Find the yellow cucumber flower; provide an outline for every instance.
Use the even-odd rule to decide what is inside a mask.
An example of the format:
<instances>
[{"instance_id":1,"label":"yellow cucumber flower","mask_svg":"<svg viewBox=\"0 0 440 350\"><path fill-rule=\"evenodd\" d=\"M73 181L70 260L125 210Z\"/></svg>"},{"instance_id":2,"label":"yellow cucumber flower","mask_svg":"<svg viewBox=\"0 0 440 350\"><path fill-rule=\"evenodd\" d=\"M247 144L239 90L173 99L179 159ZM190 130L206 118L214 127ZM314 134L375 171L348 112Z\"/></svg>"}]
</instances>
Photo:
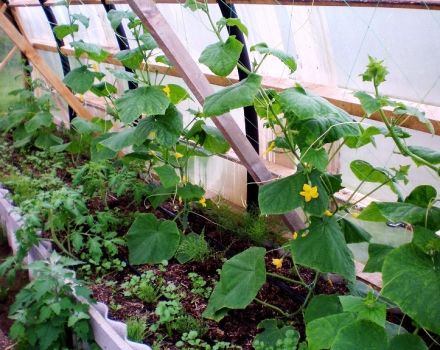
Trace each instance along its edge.
<instances>
[{"instance_id":1,"label":"yellow cucumber flower","mask_svg":"<svg viewBox=\"0 0 440 350\"><path fill-rule=\"evenodd\" d=\"M303 191L300 192L300 195L303 196L306 202L310 202L313 199L315 199L319 197L318 188L317 186L313 186L313 187L308 184L304 184L303 187Z\"/></svg>"},{"instance_id":2,"label":"yellow cucumber flower","mask_svg":"<svg viewBox=\"0 0 440 350\"><path fill-rule=\"evenodd\" d=\"M206 201L206 199L203 195L198 202L204 207L205 207L207 206Z\"/></svg>"},{"instance_id":3,"label":"yellow cucumber flower","mask_svg":"<svg viewBox=\"0 0 440 350\"><path fill-rule=\"evenodd\" d=\"M161 90L169 97L170 97L171 90L169 86L167 85Z\"/></svg>"},{"instance_id":4,"label":"yellow cucumber flower","mask_svg":"<svg viewBox=\"0 0 440 350\"><path fill-rule=\"evenodd\" d=\"M175 152L175 158L178 159L184 157L184 155L178 152Z\"/></svg>"},{"instance_id":5,"label":"yellow cucumber flower","mask_svg":"<svg viewBox=\"0 0 440 350\"><path fill-rule=\"evenodd\" d=\"M264 150L263 156L267 156L266 155L274 150L276 146L274 141L272 142L271 142L265 151Z\"/></svg>"},{"instance_id":6,"label":"yellow cucumber flower","mask_svg":"<svg viewBox=\"0 0 440 350\"><path fill-rule=\"evenodd\" d=\"M282 258L278 259L277 258L273 258L272 260L272 264L278 269L281 269L283 264L283 260Z\"/></svg>"},{"instance_id":7,"label":"yellow cucumber flower","mask_svg":"<svg viewBox=\"0 0 440 350\"><path fill-rule=\"evenodd\" d=\"M325 209L324 215L328 217L334 216L333 215L333 213L331 211L327 209L326 211Z\"/></svg>"},{"instance_id":8,"label":"yellow cucumber flower","mask_svg":"<svg viewBox=\"0 0 440 350\"><path fill-rule=\"evenodd\" d=\"M298 232L294 231L292 234L293 238L293 240L296 240L298 237Z\"/></svg>"}]
</instances>

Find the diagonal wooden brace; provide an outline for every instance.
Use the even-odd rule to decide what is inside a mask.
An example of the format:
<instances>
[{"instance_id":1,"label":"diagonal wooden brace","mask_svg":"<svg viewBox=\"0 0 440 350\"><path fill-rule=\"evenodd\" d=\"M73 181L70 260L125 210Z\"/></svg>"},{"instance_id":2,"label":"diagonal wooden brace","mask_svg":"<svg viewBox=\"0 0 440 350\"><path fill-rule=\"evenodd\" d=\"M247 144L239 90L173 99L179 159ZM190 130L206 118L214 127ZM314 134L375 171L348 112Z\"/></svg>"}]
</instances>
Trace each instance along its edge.
<instances>
[{"instance_id":1,"label":"diagonal wooden brace","mask_svg":"<svg viewBox=\"0 0 440 350\"><path fill-rule=\"evenodd\" d=\"M6 16L5 14L0 11L0 26L1 28L29 60L48 82L73 109L77 114L79 116L90 121L93 117L92 114L85 108L77 97L70 91L53 71L46 63L29 41L20 33Z\"/></svg>"},{"instance_id":2,"label":"diagonal wooden brace","mask_svg":"<svg viewBox=\"0 0 440 350\"><path fill-rule=\"evenodd\" d=\"M127 0L128 3L144 24L157 42L159 46L174 65L180 73L182 78L200 103L203 105L205 98L215 92L213 88L205 76L172 29L158 9L154 1L150 0ZM242 163L257 183L263 183L271 180L273 177L239 127L230 114L224 114L223 116L214 118L212 120L230 144ZM291 231L295 231L304 228L304 223L300 216L295 212L291 212L282 216L284 221Z\"/></svg>"},{"instance_id":3,"label":"diagonal wooden brace","mask_svg":"<svg viewBox=\"0 0 440 350\"><path fill-rule=\"evenodd\" d=\"M3 60L3 61L0 62L0 71L4 69L8 63L13 57L15 53L18 49L17 46L14 46L9 52Z\"/></svg>"}]
</instances>

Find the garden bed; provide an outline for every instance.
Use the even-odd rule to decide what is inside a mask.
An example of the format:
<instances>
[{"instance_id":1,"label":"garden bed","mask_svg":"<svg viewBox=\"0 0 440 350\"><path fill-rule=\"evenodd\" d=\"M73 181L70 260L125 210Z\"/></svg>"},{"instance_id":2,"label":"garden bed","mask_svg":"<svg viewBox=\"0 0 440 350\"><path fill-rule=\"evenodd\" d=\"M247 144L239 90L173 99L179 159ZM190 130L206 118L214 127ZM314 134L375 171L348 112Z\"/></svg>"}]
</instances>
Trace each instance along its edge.
<instances>
[{"instance_id":1,"label":"garden bed","mask_svg":"<svg viewBox=\"0 0 440 350\"><path fill-rule=\"evenodd\" d=\"M145 303L134 295L124 296L123 284L129 282L135 276L139 276L148 271L152 273L166 285L176 286L176 293L186 315L190 316L190 325L198 324L204 333L203 340L226 342L245 349L252 349L252 342L258 332L258 325L262 320L279 317L278 311L255 301L244 310L234 310L219 323L202 319L202 314L206 307L209 295L218 279L218 273L225 260L255 244L250 238L244 235L243 214L231 212L224 207L218 208L212 205L209 209L196 208L189 218L191 231L199 234L203 234L212 251L203 261L181 264L173 258L165 265L142 265L134 267L128 263L128 249L121 247L117 255L126 266L119 271L109 270L97 278L91 275L88 284L94 298L99 302L110 306L109 313L110 319L125 321L135 318L144 319L150 326L159 320L155 312L158 300L172 300L162 296L154 303ZM307 295L307 289L300 287L294 287L270 277L257 296L263 303L267 303L288 313L294 313L299 310ZM135 206L129 197L123 196L117 199L109 195L107 203L109 210L116 211L122 216L130 217L132 212L146 213L150 212L160 218L172 219L178 212L180 208L171 202L166 203L157 209L145 205ZM163 329L154 333L148 332L144 339L147 344L160 344L160 348L174 349L182 334L191 330L184 324L181 330L175 330L171 335L165 334L166 339L161 340ZM20 167L20 171L35 178L43 176L45 170L25 160L30 157L16 152L11 149L10 158L15 166ZM274 249L265 258L268 272L277 273L288 278L293 276L291 262L286 261L281 269L276 269L271 260L280 258L280 249ZM321 278L317 282L315 292L319 294L345 293L347 289L344 282L333 284L327 279ZM6 208L1 212L13 215L14 220L7 219L8 232L14 232L20 225L20 218L12 208ZM96 197L87 201L89 213L102 212L106 210L103 201ZM73 181L68 167L56 169L56 176L71 187ZM195 292L194 284L188 276L194 272L206 283ZM304 336L302 315L300 311L291 321ZM306 283L313 283L314 273L310 270L302 268L301 275ZM35 255L49 255L41 246L31 250L32 259L36 259ZM121 226L118 232L118 236L124 237L129 227ZM242 226L239 233L231 231L233 225ZM217 222L221 214L221 221L225 224L229 221L229 229ZM100 315L105 315L105 306L98 304L99 310L104 310ZM266 231L264 238L269 245L267 239L270 230L265 226ZM12 246L15 246L13 235L8 235ZM100 337L99 330L94 332L97 342ZM43 237L50 238L49 232L42 232ZM80 160L79 165L85 164L85 160ZM1 203L7 203L3 198ZM275 247L271 244L268 249ZM46 168L53 166L47 164Z\"/></svg>"},{"instance_id":2,"label":"garden bed","mask_svg":"<svg viewBox=\"0 0 440 350\"><path fill-rule=\"evenodd\" d=\"M126 350L130 349L137 350L148 350L149 347L128 340L126 327L123 323L112 320L108 318L108 307L104 304L89 305L90 322L92 326L95 340L98 345L103 349L116 350ZM22 218L18 213L18 208L14 207L9 198L7 190L0 188L0 221L12 252L16 253L18 248L16 237L16 233L23 224ZM32 248L27 257L27 263L49 258L52 247L49 242L42 241L39 245ZM6 323L2 326L0 331L8 329L11 324ZM21 286L25 284L25 278L20 272ZM13 300L9 298L5 305L9 306ZM6 322L7 318L7 312L2 319ZM28 278L33 279L30 273Z\"/></svg>"}]
</instances>

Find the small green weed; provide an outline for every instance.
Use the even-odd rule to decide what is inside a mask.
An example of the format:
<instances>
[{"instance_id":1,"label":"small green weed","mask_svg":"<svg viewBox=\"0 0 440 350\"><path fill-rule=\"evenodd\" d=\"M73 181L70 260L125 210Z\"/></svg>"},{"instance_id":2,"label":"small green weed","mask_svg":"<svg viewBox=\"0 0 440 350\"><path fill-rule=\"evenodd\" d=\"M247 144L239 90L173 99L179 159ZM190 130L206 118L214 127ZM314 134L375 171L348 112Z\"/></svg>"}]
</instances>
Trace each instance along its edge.
<instances>
[{"instance_id":1,"label":"small green weed","mask_svg":"<svg viewBox=\"0 0 440 350\"><path fill-rule=\"evenodd\" d=\"M127 335L130 340L141 343L145 339L147 330L147 326L146 321L144 318L137 318L133 317L128 319L126 323L127 325Z\"/></svg>"}]
</instances>

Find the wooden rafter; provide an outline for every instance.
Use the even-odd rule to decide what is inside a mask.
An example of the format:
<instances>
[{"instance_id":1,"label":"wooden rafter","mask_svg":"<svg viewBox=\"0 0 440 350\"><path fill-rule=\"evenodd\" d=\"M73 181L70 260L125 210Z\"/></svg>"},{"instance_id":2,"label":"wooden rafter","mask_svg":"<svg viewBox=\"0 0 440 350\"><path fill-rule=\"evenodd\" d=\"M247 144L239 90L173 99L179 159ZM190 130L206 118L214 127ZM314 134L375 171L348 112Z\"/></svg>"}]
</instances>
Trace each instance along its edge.
<instances>
[{"instance_id":1,"label":"wooden rafter","mask_svg":"<svg viewBox=\"0 0 440 350\"><path fill-rule=\"evenodd\" d=\"M328 6L351 7L369 7L414 9L431 10L440 10L440 0L379 0L381 1L373 0L226 0L227 3L241 4L276 5L301 6ZM10 6L14 7L35 6L40 6L39 0L10 0ZM101 0L70 0L70 4L77 5L85 4L94 5L98 5L102 3ZM184 0L157 0L156 3L169 4L184 3ZM126 4L130 1L124 0L106 0L106 4ZM63 4L58 0L49 0L45 2L45 6L55 6ZM208 0L208 3L216 4L216 0Z\"/></svg>"},{"instance_id":2,"label":"wooden rafter","mask_svg":"<svg viewBox=\"0 0 440 350\"><path fill-rule=\"evenodd\" d=\"M293 86L298 83L315 94L320 96L330 101L330 102L354 116L362 117L364 112L359 102L353 95L354 91L347 89L305 82L298 82L290 79L265 76L262 83L263 87L273 89L280 91ZM440 136L440 107L432 105L422 104L417 104L417 107L426 114L427 119L433 124L435 134ZM219 86L228 86L239 81L235 74L228 77L221 77L205 72L205 76L211 84ZM140 69L147 69L153 72L178 77L182 76L176 69L156 64L148 64L148 68L144 66ZM413 116L409 116L404 120L400 126L423 132L429 132L425 125ZM47 42L37 42L32 42L34 48L45 51L58 52L58 46ZM106 59L106 63L119 66L123 65L111 55ZM62 47L61 52L68 56L74 56L74 51L72 48ZM380 115L376 113L369 117L373 120L381 121ZM385 110L388 117L393 118L394 116L391 110ZM400 102L410 105L415 105L414 102L400 100Z\"/></svg>"},{"instance_id":3,"label":"wooden rafter","mask_svg":"<svg viewBox=\"0 0 440 350\"><path fill-rule=\"evenodd\" d=\"M178 70L187 85L200 103L203 104L206 97L214 93L214 89L196 63L192 58L175 33L158 9L153 0L128 0L129 4L133 10L148 29L162 50ZM264 183L271 180L273 177L260 158L235 121L228 113L222 116L212 119L214 123L223 134L242 163L257 183ZM304 224L302 219L298 213L294 212L282 216L285 222L291 230L298 230L303 228Z\"/></svg>"},{"instance_id":4,"label":"wooden rafter","mask_svg":"<svg viewBox=\"0 0 440 350\"><path fill-rule=\"evenodd\" d=\"M0 26L2 29L29 60L48 82L65 100L80 117L89 120L93 118L89 111L85 108L79 100L64 84L45 62L32 45L15 27L6 16L6 15L0 12Z\"/></svg>"},{"instance_id":5,"label":"wooden rafter","mask_svg":"<svg viewBox=\"0 0 440 350\"><path fill-rule=\"evenodd\" d=\"M8 53L3 60L3 61L0 62L0 71L4 69L4 68L13 57L14 55L17 51L18 50L17 46L14 46Z\"/></svg>"}]
</instances>

